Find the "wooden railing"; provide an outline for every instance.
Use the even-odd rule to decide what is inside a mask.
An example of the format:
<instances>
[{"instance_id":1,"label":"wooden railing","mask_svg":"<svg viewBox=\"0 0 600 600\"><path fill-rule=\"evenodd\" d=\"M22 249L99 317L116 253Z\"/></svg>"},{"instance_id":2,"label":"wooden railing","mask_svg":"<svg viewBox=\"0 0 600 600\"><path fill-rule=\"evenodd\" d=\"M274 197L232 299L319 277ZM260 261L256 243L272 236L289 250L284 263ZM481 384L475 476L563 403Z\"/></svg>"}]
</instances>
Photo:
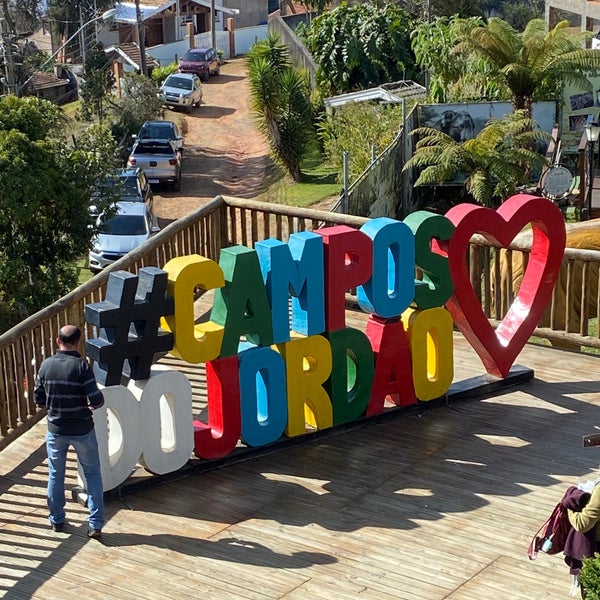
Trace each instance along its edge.
<instances>
[{"instance_id":1,"label":"wooden railing","mask_svg":"<svg viewBox=\"0 0 600 600\"><path fill-rule=\"evenodd\" d=\"M600 251L566 248L559 277L554 287L551 300L540 322L534 332L534 336L546 339L553 345L578 350L582 348L600 348L600 333L597 328L600 317L600 288L598 283L600 271ZM481 301L484 313L494 326L505 316L519 289L524 268L527 264L530 250L530 242L514 243L506 250L491 247L481 236L473 236L469 258L472 284Z\"/></svg>"},{"instance_id":2,"label":"wooden railing","mask_svg":"<svg viewBox=\"0 0 600 600\"><path fill-rule=\"evenodd\" d=\"M0 336L0 450L31 427L42 417L42 413L36 411L32 394L37 364L55 351L55 341L60 327L67 323L78 324L87 338L96 336L93 327L85 323L84 312L87 304L103 300L109 275L114 270L126 270L137 274L141 268L149 266L161 267L174 257L195 254L218 260L221 248L238 244L252 247L256 241L274 237L286 241L292 233L338 224L360 227L367 219L350 216L233 198L217 197L208 204L187 216L174 222L144 244L53 304L33 315Z\"/></svg>"},{"instance_id":3,"label":"wooden railing","mask_svg":"<svg viewBox=\"0 0 600 600\"><path fill-rule=\"evenodd\" d=\"M0 336L0 450L27 430L41 418L42 413L36 411L32 395L37 365L55 351L55 341L59 328L68 322L80 325L87 339L96 335L93 327L85 323L84 311L87 304L103 300L109 275L113 271L122 269L135 273L145 266L163 267L170 259L195 253L218 261L221 248L239 244L251 247L258 241L272 237L287 241L291 233L340 224L358 228L367 220L358 217L220 196L193 213L171 224L139 248L133 251L75 290ZM590 323L599 317L598 275L600 271L600 252L567 249L560 282L548 312L535 334L562 345L600 347L598 332L590 333ZM519 283L517 266L527 261L528 245L514 245L507 251L499 251L489 247L485 241L474 239L470 257L473 284L480 296L485 314L493 321L501 319L515 294L515 286ZM582 307L585 314L576 312L577 307Z\"/></svg>"}]
</instances>

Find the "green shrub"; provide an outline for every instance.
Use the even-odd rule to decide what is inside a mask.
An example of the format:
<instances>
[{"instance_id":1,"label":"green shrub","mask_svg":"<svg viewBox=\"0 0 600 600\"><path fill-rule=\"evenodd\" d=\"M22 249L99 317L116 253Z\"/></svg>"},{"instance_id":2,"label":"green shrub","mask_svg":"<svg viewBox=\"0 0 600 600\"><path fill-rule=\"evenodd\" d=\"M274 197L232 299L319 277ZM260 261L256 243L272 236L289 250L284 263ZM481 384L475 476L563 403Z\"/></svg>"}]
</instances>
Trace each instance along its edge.
<instances>
[{"instance_id":1,"label":"green shrub","mask_svg":"<svg viewBox=\"0 0 600 600\"><path fill-rule=\"evenodd\" d=\"M402 125L402 106L364 103L350 103L336 109L333 113L326 116L319 125L318 130L321 143L328 160L335 168L338 173L342 174L343 155L344 151L349 152L350 166L350 179L354 180L369 166L372 156L372 147L375 146L376 155L380 153L394 140Z\"/></svg>"},{"instance_id":2,"label":"green shrub","mask_svg":"<svg viewBox=\"0 0 600 600\"><path fill-rule=\"evenodd\" d=\"M583 597L587 600L600 600L600 554L596 553L593 558L585 559L583 561L583 565L579 577L579 581L582 587Z\"/></svg>"},{"instance_id":3,"label":"green shrub","mask_svg":"<svg viewBox=\"0 0 600 600\"><path fill-rule=\"evenodd\" d=\"M114 137L119 141L124 134L137 132L144 121L163 117L164 111L162 99L158 94L158 86L155 81L139 74L127 73L122 76L121 87L122 96L117 103L113 102L113 124L112 128Z\"/></svg>"},{"instance_id":4,"label":"green shrub","mask_svg":"<svg viewBox=\"0 0 600 600\"><path fill-rule=\"evenodd\" d=\"M293 68L288 49L279 39L277 35L269 34L267 39L253 45L246 58L251 95L251 102L259 129L264 133L270 147L272 156L282 165L296 183L302 179L300 164L309 142L314 135L312 119L312 107L310 103L310 83L307 73Z\"/></svg>"},{"instance_id":5,"label":"green shrub","mask_svg":"<svg viewBox=\"0 0 600 600\"><path fill-rule=\"evenodd\" d=\"M159 87L167 77L178 70L178 63L174 62L168 65L164 66L157 67L152 70L151 77L157 84Z\"/></svg>"}]
</instances>

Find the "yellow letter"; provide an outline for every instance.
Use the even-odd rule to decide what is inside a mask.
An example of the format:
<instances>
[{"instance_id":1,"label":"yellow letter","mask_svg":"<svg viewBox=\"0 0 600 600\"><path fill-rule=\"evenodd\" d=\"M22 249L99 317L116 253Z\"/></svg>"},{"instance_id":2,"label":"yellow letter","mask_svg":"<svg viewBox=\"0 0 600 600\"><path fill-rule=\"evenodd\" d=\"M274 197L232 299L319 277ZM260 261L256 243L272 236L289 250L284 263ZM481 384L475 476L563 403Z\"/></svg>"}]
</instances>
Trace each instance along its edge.
<instances>
[{"instance_id":1,"label":"yellow letter","mask_svg":"<svg viewBox=\"0 0 600 600\"><path fill-rule=\"evenodd\" d=\"M443 308L437 307L425 310L415 309L409 309L403 313L402 320L409 338L413 370L413 380L417 398L422 401L431 400L443 396L449 388L453 379L453 322L449 312Z\"/></svg>"},{"instance_id":2,"label":"yellow letter","mask_svg":"<svg viewBox=\"0 0 600 600\"><path fill-rule=\"evenodd\" d=\"M319 429L331 427L333 423L333 413L331 401L323 386L331 374L332 362L332 357L330 345L327 339L319 335L297 338L276 346L284 359L286 366L288 404L288 419L285 435L289 437L303 435L306 431L305 422L313 424Z\"/></svg>"},{"instance_id":3,"label":"yellow letter","mask_svg":"<svg viewBox=\"0 0 600 600\"><path fill-rule=\"evenodd\" d=\"M193 364L211 361L219 356L223 335L223 327L211 321L195 325L194 310L194 291L197 286L205 290L224 287L224 278L222 270L217 263L207 258L196 255L190 255L172 259L163 268L168 274L168 292L174 299L175 308L174 315L161 318L161 326L174 333L174 347L171 352L174 356Z\"/></svg>"}]
</instances>

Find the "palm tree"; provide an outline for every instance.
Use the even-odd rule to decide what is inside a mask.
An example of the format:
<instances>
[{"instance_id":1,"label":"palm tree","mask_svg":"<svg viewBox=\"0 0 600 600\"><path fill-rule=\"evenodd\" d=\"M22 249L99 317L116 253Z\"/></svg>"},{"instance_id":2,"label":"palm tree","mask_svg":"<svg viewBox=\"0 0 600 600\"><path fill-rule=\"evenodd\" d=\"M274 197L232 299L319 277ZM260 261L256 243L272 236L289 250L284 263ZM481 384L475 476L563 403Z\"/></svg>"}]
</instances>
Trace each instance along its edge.
<instances>
[{"instance_id":1,"label":"palm tree","mask_svg":"<svg viewBox=\"0 0 600 600\"><path fill-rule=\"evenodd\" d=\"M584 41L593 34L587 33L573 33L567 21L561 21L549 32L543 19L534 19L529 22L523 32L519 32L505 21L498 18L490 18L488 24L473 29L453 48L452 52L465 53L480 57L497 69L499 78L506 83L512 94L513 109L518 110L525 109L527 117L531 118L533 101L557 99L560 84L573 84L584 90L593 88L586 76L600 70L600 50L584 48Z\"/></svg>"},{"instance_id":2,"label":"palm tree","mask_svg":"<svg viewBox=\"0 0 600 600\"><path fill-rule=\"evenodd\" d=\"M251 90L251 98L252 106L256 113L258 125L268 140L273 156L282 164L294 181L299 181L302 177L300 163L308 143L313 135L312 112L310 101L310 86L307 76L292 67L288 51L284 44L280 44L278 36L270 35L267 39L254 45L248 56L248 73Z\"/></svg>"},{"instance_id":3,"label":"palm tree","mask_svg":"<svg viewBox=\"0 0 600 600\"><path fill-rule=\"evenodd\" d=\"M496 69L481 57L473 57L472 53L440 52L440 48L450 48L469 37L471 30L481 28L484 23L480 17L460 18L455 15L451 17L438 17L432 21L422 22L415 26L411 34L411 46L418 64L426 74L429 100L435 103L462 102L488 100L510 100L509 90L495 75Z\"/></svg>"},{"instance_id":4,"label":"palm tree","mask_svg":"<svg viewBox=\"0 0 600 600\"><path fill-rule=\"evenodd\" d=\"M536 141L547 141L548 134L538 129L534 129L534 122L526 116L526 111L520 110L501 119L491 119L476 137L461 143L456 141L450 136L434 128L423 127L413 130L410 134L419 136L414 156L403 166L405 171L414 168L423 169L414 185L438 185L458 177L464 177L464 186L466 191L476 202L485 206L495 206L513 194L519 186L530 183L531 169L540 170L548 164L545 157L531 149Z\"/></svg>"}]
</instances>

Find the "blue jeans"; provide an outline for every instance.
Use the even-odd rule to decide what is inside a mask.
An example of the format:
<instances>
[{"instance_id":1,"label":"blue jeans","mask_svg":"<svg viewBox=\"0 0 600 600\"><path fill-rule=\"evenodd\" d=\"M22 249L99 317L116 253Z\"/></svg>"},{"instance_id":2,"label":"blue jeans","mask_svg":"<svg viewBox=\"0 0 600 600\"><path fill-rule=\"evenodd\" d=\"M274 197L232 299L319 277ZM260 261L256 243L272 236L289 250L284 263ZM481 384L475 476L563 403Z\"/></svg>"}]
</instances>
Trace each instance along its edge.
<instances>
[{"instance_id":1,"label":"blue jeans","mask_svg":"<svg viewBox=\"0 0 600 600\"><path fill-rule=\"evenodd\" d=\"M64 483L65 477L67 452L70 445L74 448L84 473L86 490L88 495L89 521L90 528L97 529L102 529L104 522L104 510L103 489L97 439L93 428L88 434L77 436L68 436L47 432L46 441L49 468L48 497L49 517L51 524L59 524L65 521L65 488Z\"/></svg>"}]
</instances>

